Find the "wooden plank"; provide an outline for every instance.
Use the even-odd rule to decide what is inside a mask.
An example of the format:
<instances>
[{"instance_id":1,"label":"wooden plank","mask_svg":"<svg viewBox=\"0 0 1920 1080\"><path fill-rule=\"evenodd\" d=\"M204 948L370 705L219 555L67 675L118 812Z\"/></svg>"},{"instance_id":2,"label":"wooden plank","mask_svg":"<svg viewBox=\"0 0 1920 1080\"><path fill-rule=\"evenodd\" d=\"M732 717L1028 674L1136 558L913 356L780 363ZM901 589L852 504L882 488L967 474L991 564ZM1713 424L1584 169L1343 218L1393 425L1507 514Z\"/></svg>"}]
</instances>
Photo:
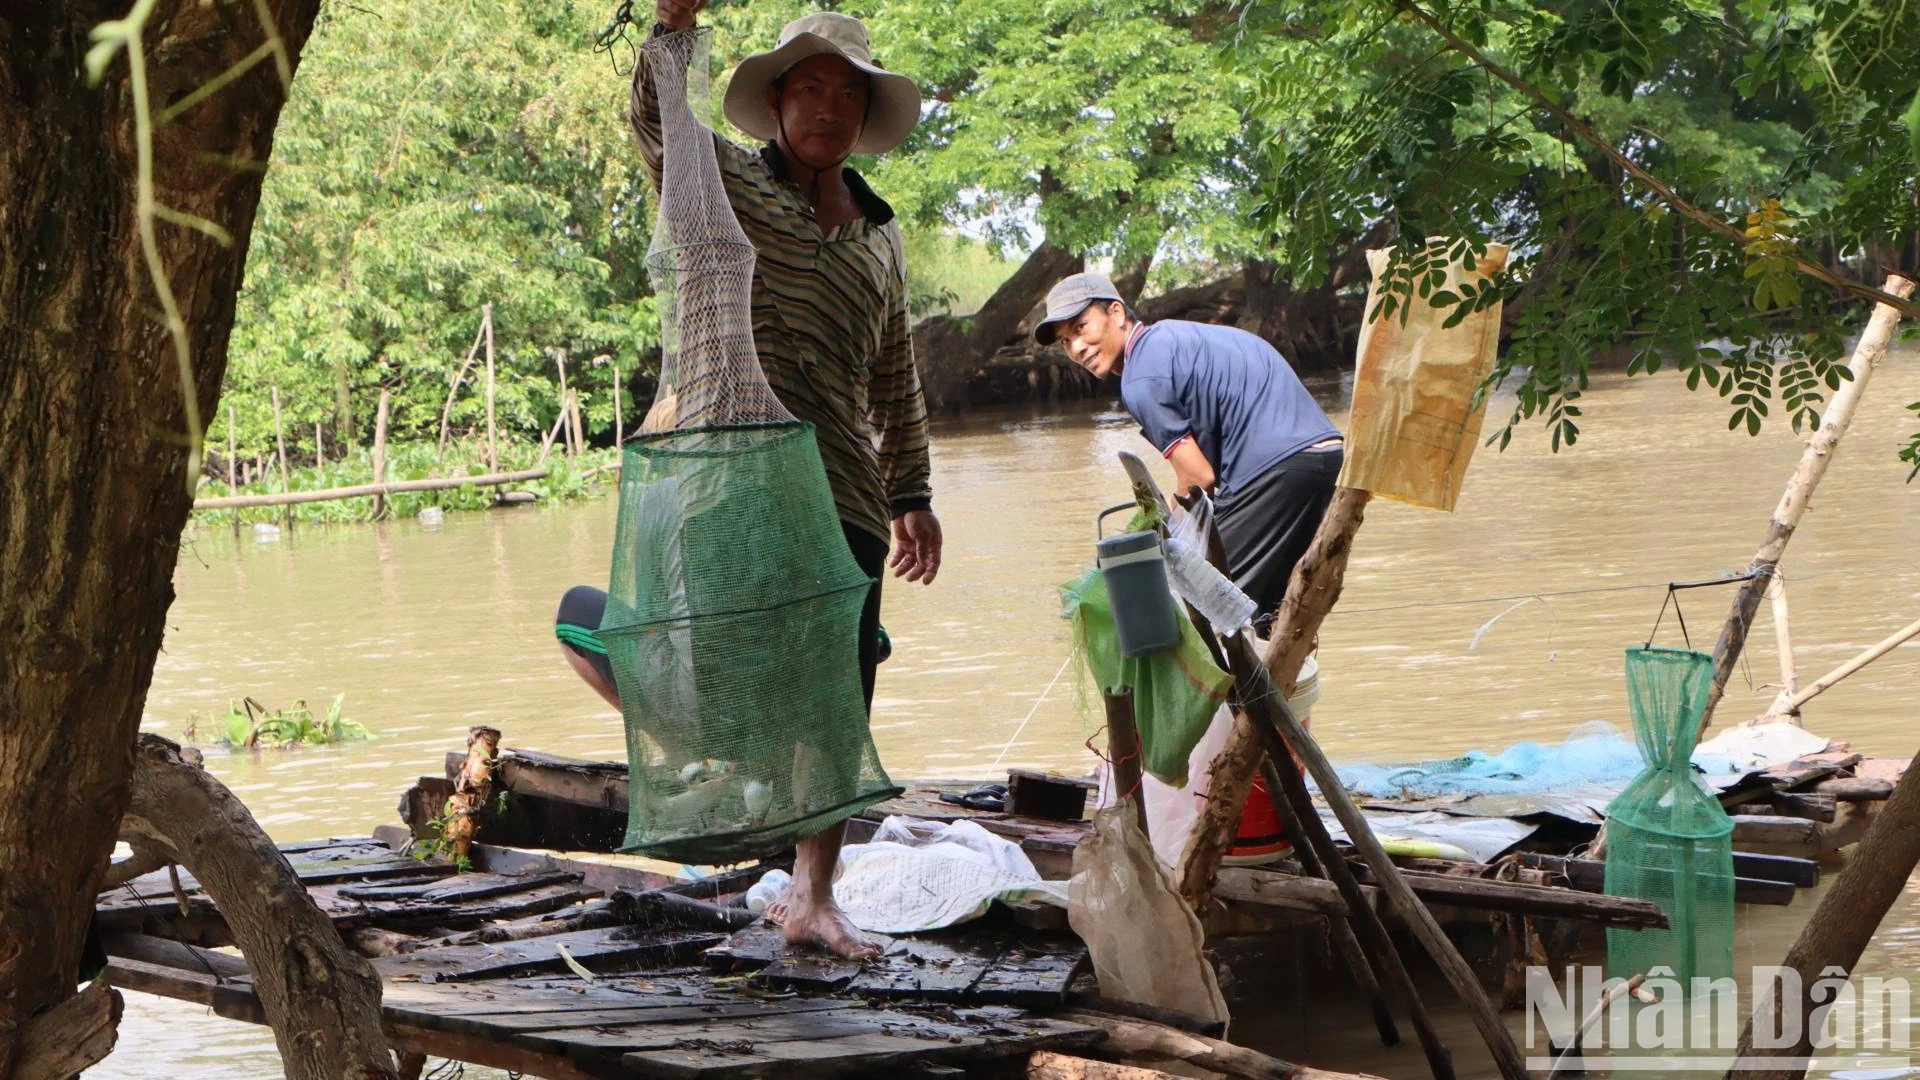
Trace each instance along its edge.
<instances>
[{"instance_id":1,"label":"wooden plank","mask_svg":"<svg viewBox=\"0 0 1920 1080\"><path fill-rule=\"evenodd\" d=\"M1076 939L1063 939L1052 942L1031 942L1010 947L998 956L968 995L970 1000L1047 1007L1065 1004L1070 984L1089 964L1088 950Z\"/></svg>"},{"instance_id":2,"label":"wooden plank","mask_svg":"<svg viewBox=\"0 0 1920 1080\"><path fill-rule=\"evenodd\" d=\"M638 938L629 928L619 927L581 931L505 943L427 949L373 960L374 966L386 980L449 981L482 979L526 972L566 970L559 948L564 945L574 961L593 971L664 965L683 961L724 940L717 935L689 932L665 932Z\"/></svg>"},{"instance_id":3,"label":"wooden plank","mask_svg":"<svg viewBox=\"0 0 1920 1080\"><path fill-rule=\"evenodd\" d=\"M1523 865L1550 871L1563 877L1569 887L1592 893L1605 893L1605 863L1597 860L1588 860L1524 853L1521 857ZM1780 906L1789 905L1798 889L1791 882L1739 877L1735 877L1735 902Z\"/></svg>"},{"instance_id":4,"label":"wooden plank","mask_svg":"<svg viewBox=\"0 0 1920 1080\"><path fill-rule=\"evenodd\" d=\"M1836 814L1836 801L1832 795L1783 791L1776 791L1769 798L1770 805L1779 812L1789 816L1821 822L1833 822Z\"/></svg>"},{"instance_id":5,"label":"wooden plank","mask_svg":"<svg viewBox=\"0 0 1920 1080\"><path fill-rule=\"evenodd\" d=\"M1178 1080L1177 1075L1158 1070L1066 1055L1052 1051L1037 1051L1029 1059L1026 1075L1030 1080Z\"/></svg>"},{"instance_id":6,"label":"wooden plank","mask_svg":"<svg viewBox=\"0 0 1920 1080\"><path fill-rule=\"evenodd\" d=\"M1744 852L1735 852L1733 856L1735 873L1743 878L1759 879L1786 882L1802 888L1813 887L1820 881L1820 867L1817 861L1811 859Z\"/></svg>"},{"instance_id":7,"label":"wooden plank","mask_svg":"<svg viewBox=\"0 0 1920 1080\"><path fill-rule=\"evenodd\" d=\"M474 844L470 854L475 869L493 873L513 874L563 872L578 874L584 887L608 894L622 888L641 891L689 886L697 883L629 865L585 859L573 859L541 851L522 850L507 846L481 842ZM376 837L397 849L405 846L412 838L406 829L395 826L384 826L376 830Z\"/></svg>"},{"instance_id":8,"label":"wooden plank","mask_svg":"<svg viewBox=\"0 0 1920 1080\"><path fill-rule=\"evenodd\" d=\"M672 1048L629 1053L622 1059L626 1067L637 1074L673 1077L725 1078L766 1076L874 1075L882 1070L905 1070L950 1063L1023 1056L1031 1051L1094 1045L1105 1033L1066 1021L1036 1020L1000 1023L960 1042L930 1042L895 1033L849 1035L826 1041L792 1040L761 1044L691 1041Z\"/></svg>"},{"instance_id":9,"label":"wooden plank","mask_svg":"<svg viewBox=\"0 0 1920 1080\"><path fill-rule=\"evenodd\" d=\"M1839 802L1858 802L1883 801L1891 797L1895 786L1890 780L1856 777L1824 779L1812 787L1812 793L1831 797Z\"/></svg>"},{"instance_id":10,"label":"wooden plank","mask_svg":"<svg viewBox=\"0 0 1920 1080\"><path fill-rule=\"evenodd\" d=\"M407 885L355 885L342 888L337 893L345 898L370 902L379 901L414 900L455 904L531 890L557 883L573 884L579 881L579 875L565 872L535 872L508 875L482 872L463 874L449 880Z\"/></svg>"},{"instance_id":11,"label":"wooden plank","mask_svg":"<svg viewBox=\"0 0 1920 1080\"><path fill-rule=\"evenodd\" d=\"M866 964L847 986L847 992L858 996L883 998L908 997L931 1001L961 1001L987 971L995 957L953 947L935 938L915 939L901 938L881 957Z\"/></svg>"},{"instance_id":12,"label":"wooden plank","mask_svg":"<svg viewBox=\"0 0 1920 1080\"><path fill-rule=\"evenodd\" d=\"M1739 844L1793 845L1817 843L1819 835L1818 823L1804 819L1748 815L1732 815L1733 824L1732 843Z\"/></svg>"},{"instance_id":13,"label":"wooden plank","mask_svg":"<svg viewBox=\"0 0 1920 1080\"><path fill-rule=\"evenodd\" d=\"M496 782L515 794L549 799L570 804L626 812L629 805L629 770L625 762L595 761L569 758L521 748L503 750L498 759ZM447 755L449 778L456 773L466 754L453 751Z\"/></svg>"}]
</instances>

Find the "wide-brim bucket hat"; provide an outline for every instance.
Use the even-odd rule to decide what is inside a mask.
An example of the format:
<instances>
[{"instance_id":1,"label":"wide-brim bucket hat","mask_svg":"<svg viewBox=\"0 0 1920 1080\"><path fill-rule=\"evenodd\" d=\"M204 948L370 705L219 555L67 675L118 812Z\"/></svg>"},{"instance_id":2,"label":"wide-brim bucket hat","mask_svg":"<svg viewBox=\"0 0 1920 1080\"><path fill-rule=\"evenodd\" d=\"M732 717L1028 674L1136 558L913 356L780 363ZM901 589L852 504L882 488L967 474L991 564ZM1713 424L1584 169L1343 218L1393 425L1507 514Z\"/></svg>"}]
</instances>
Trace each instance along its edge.
<instances>
[{"instance_id":1,"label":"wide-brim bucket hat","mask_svg":"<svg viewBox=\"0 0 1920 1080\"><path fill-rule=\"evenodd\" d=\"M768 88L795 65L811 56L826 54L838 55L872 78L868 112L860 138L853 147L854 154L879 154L902 145L919 120L921 97L913 80L886 70L873 61L867 28L857 18L834 12L820 12L792 21L783 29L776 49L747 57L738 66L725 93L723 105L726 118L744 133L770 142L776 138L777 125L768 108Z\"/></svg>"}]
</instances>

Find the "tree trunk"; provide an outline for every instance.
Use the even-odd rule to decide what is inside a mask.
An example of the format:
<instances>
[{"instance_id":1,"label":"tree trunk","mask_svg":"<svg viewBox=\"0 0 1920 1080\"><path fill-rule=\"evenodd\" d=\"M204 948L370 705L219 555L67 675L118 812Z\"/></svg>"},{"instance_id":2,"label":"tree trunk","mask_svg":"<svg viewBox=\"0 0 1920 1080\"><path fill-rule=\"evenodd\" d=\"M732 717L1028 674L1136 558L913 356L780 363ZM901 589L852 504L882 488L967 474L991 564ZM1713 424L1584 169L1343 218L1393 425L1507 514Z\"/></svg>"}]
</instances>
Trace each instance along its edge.
<instances>
[{"instance_id":1,"label":"tree trunk","mask_svg":"<svg viewBox=\"0 0 1920 1080\"><path fill-rule=\"evenodd\" d=\"M1300 292L1280 277L1280 267L1264 260L1249 260L1244 263L1245 300L1237 322L1240 328L1259 336L1274 346L1300 374L1316 374L1346 370L1353 362L1364 311L1364 297L1341 299L1338 292L1354 278L1347 264L1358 263L1358 273L1365 275L1364 247L1357 246L1337 263L1327 281L1316 289Z\"/></svg>"},{"instance_id":2,"label":"tree trunk","mask_svg":"<svg viewBox=\"0 0 1920 1080\"><path fill-rule=\"evenodd\" d=\"M1901 895L1920 860L1920 759L1919 755L1908 766L1889 801L1877 812L1867 833L1848 860L1848 865L1823 899L1780 965L1797 973L1802 992L1790 1001L1770 992L1756 1004L1755 1016L1766 1010L1771 1016L1773 1032L1792 1031L1794 1027L1782 1027L1783 1012L1797 1013L1800 1038L1794 1046L1756 1048L1751 1018L1743 1032L1738 1057L1804 1058L1812 1052L1810 1017L1815 1005L1807 993L1830 966L1851 973L1890 907ZM1748 1080L1791 1080L1805 1075L1806 1068L1784 1064L1779 1070L1737 1070L1729 1074ZM1893 1016L1887 1022L1897 1024L1905 1018Z\"/></svg>"},{"instance_id":3,"label":"tree trunk","mask_svg":"<svg viewBox=\"0 0 1920 1080\"><path fill-rule=\"evenodd\" d=\"M78 0L68 4L8 3L0 17L0 264L0 503L0 743L0 1021L0 1080L16 1076L29 1020L72 996L86 923L127 801L133 743L162 634L181 533L190 502L185 392L143 257L137 212L135 127L127 56L112 61L99 87L87 86L84 59L92 26L127 14L128 4ZM255 66L153 133L152 178L157 204L219 223L235 240L225 248L200 232L159 223L158 244L185 327L198 417L213 416L260 186L284 92L274 61ZM260 47L269 35L254 13L265 6L292 62L309 34L320 0L264 0L264 5L159 2L144 34L147 80L154 109L178 101Z\"/></svg>"},{"instance_id":4,"label":"tree trunk","mask_svg":"<svg viewBox=\"0 0 1920 1080\"><path fill-rule=\"evenodd\" d=\"M930 409L956 409L965 405L966 386L986 359L1019 330L1021 323L1060 278L1080 270L1083 264L1081 257L1044 241L972 316L932 316L916 326L913 333L916 361Z\"/></svg>"},{"instance_id":5,"label":"tree trunk","mask_svg":"<svg viewBox=\"0 0 1920 1080\"><path fill-rule=\"evenodd\" d=\"M215 904L242 953L281 1054L284 1075L295 1080L393 1077L396 1072L381 1029L381 982L367 961L349 950L332 923L313 902L286 859L237 798L174 743L149 733L138 736L129 803L121 835L139 848L159 853L188 869Z\"/></svg>"}]
</instances>

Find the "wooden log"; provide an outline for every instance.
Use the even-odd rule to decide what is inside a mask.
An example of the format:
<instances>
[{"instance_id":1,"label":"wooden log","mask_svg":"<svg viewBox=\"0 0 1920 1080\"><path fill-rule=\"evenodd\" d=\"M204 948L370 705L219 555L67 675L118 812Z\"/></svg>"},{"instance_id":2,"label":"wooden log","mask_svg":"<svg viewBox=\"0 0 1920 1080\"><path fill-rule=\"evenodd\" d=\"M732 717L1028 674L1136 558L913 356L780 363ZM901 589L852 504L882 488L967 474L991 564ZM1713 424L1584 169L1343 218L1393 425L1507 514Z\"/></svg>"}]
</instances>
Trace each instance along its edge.
<instances>
[{"instance_id":1,"label":"wooden log","mask_svg":"<svg viewBox=\"0 0 1920 1080\"><path fill-rule=\"evenodd\" d=\"M1108 1038L1099 1046L1102 1052L1138 1059L1175 1062L1245 1080L1327 1080L1358 1074L1332 1073L1284 1061L1257 1050L1145 1020L1084 1010L1069 1010L1059 1017L1106 1031Z\"/></svg>"},{"instance_id":2,"label":"wooden log","mask_svg":"<svg viewBox=\"0 0 1920 1080\"><path fill-rule=\"evenodd\" d=\"M1461 1000L1492 1055L1496 1067L1506 1080L1523 1080L1528 1072L1511 1035L1486 996L1474 973L1395 866L1344 787L1334 767L1293 714L1268 671L1259 664L1258 653L1244 631L1225 642L1237 679L1250 668L1253 674L1239 687L1247 715L1276 735L1303 761L1355 848L1369 865L1386 897L1414 937L1422 943Z\"/></svg>"},{"instance_id":3,"label":"wooden log","mask_svg":"<svg viewBox=\"0 0 1920 1080\"><path fill-rule=\"evenodd\" d=\"M195 500L193 509L230 509L251 507L300 504L414 491L448 490L466 486L493 486L537 480L549 475L546 468L538 468L512 472L370 484L290 493L202 499Z\"/></svg>"},{"instance_id":4,"label":"wooden log","mask_svg":"<svg viewBox=\"0 0 1920 1080\"><path fill-rule=\"evenodd\" d=\"M1157 1070L1078 1057L1052 1051L1037 1051L1030 1056L1026 1074L1031 1080L1180 1080L1175 1074Z\"/></svg>"},{"instance_id":5,"label":"wooden log","mask_svg":"<svg viewBox=\"0 0 1920 1080\"><path fill-rule=\"evenodd\" d=\"M483 304L483 317L482 326L485 337L487 376L487 413L488 465L489 473L498 472L498 463L496 421L496 387L497 383L492 316L492 303Z\"/></svg>"},{"instance_id":6,"label":"wooden log","mask_svg":"<svg viewBox=\"0 0 1920 1080\"><path fill-rule=\"evenodd\" d=\"M1770 990L1755 1008L1755 1014L1770 1013L1773 1031L1799 1031L1796 1045L1755 1046L1751 1019L1743 1032L1738 1058L1759 1057L1801 1058L1798 1068L1784 1060L1778 1069L1751 1069L1732 1074L1752 1080L1789 1080L1806 1074L1805 1057L1812 1052L1811 1038L1818 1025L1806 1022L1816 1005L1811 992L1828 968L1852 971L1890 908L1900 898L1920 860L1920 758L1916 757L1870 828L1859 849L1814 912L1780 966L1795 970L1803 993L1795 1000L1781 1000ZM1782 1022L1785 1015L1796 1015L1799 1024L1789 1027ZM1785 1039L1772 1039L1769 1044L1786 1043Z\"/></svg>"},{"instance_id":7,"label":"wooden log","mask_svg":"<svg viewBox=\"0 0 1920 1080\"><path fill-rule=\"evenodd\" d=\"M1316 644L1318 628L1339 596L1354 535L1362 523L1370 492L1338 487L1307 552L1295 568L1272 637L1267 668L1271 683L1290 693L1301 666ZM1213 764L1208 795L1176 874L1182 894L1197 911L1204 908L1213 875L1237 834L1240 815L1264 749L1252 721L1243 714L1236 719L1226 745Z\"/></svg>"},{"instance_id":8,"label":"wooden log","mask_svg":"<svg viewBox=\"0 0 1920 1080\"><path fill-rule=\"evenodd\" d=\"M1852 377L1835 391L1822 415L1821 428L1808 440L1798 465L1777 506L1750 567L1751 577L1742 583L1714 648L1715 674L1700 723L1702 733L1707 729L1739 658L1762 597L1790 541L1855 414L1861 397L1891 344L1902 311L1884 302L1877 304L1848 364ZM1916 282L1898 274L1891 274L1882 287L1887 294L1903 299L1913 295Z\"/></svg>"},{"instance_id":9,"label":"wooden log","mask_svg":"<svg viewBox=\"0 0 1920 1080\"><path fill-rule=\"evenodd\" d=\"M380 1031L380 981L364 960L347 949L334 926L317 907L274 844L227 789L198 766L182 758L178 745L145 733L136 740L131 800L122 824L122 834L187 866L219 909L245 956L260 1005L274 1030L285 1074L297 1080L327 1080L344 1075L391 1077L395 1068Z\"/></svg>"},{"instance_id":10,"label":"wooden log","mask_svg":"<svg viewBox=\"0 0 1920 1080\"><path fill-rule=\"evenodd\" d=\"M477 830L479 814L491 800L493 768L500 737L498 729L484 726L472 726L468 734L468 753L447 804L443 837L452 850L456 864L470 861L470 850Z\"/></svg>"},{"instance_id":11,"label":"wooden log","mask_svg":"<svg viewBox=\"0 0 1920 1080\"><path fill-rule=\"evenodd\" d=\"M1812 789L1813 793L1831 797L1837 801L1846 803L1882 801L1891 797L1894 791L1894 784L1886 780L1860 777L1828 778L1815 784Z\"/></svg>"},{"instance_id":12,"label":"wooden log","mask_svg":"<svg viewBox=\"0 0 1920 1080\"><path fill-rule=\"evenodd\" d=\"M1770 578L1766 596L1769 601L1781 675L1781 695L1789 699L1798 692L1797 672L1792 646L1785 576L1777 573ZM1792 715L1797 723L1798 710L1793 710Z\"/></svg>"},{"instance_id":13,"label":"wooden log","mask_svg":"<svg viewBox=\"0 0 1920 1080\"><path fill-rule=\"evenodd\" d=\"M98 978L79 992L27 1020L24 1028L13 1036L18 1039L13 1075L25 1078L77 1076L106 1057L116 1044L118 1024L124 1011L124 1000L105 978Z\"/></svg>"},{"instance_id":14,"label":"wooden log","mask_svg":"<svg viewBox=\"0 0 1920 1080\"><path fill-rule=\"evenodd\" d=\"M1108 761L1114 771L1115 789L1119 800L1131 802L1134 807L1136 819L1143 836L1147 835L1147 822L1142 791L1142 745L1134 714L1132 687L1125 687L1118 693L1103 691L1103 700L1108 729Z\"/></svg>"},{"instance_id":15,"label":"wooden log","mask_svg":"<svg viewBox=\"0 0 1920 1080\"><path fill-rule=\"evenodd\" d=\"M373 451L373 461L374 483L383 487L386 483L386 438L391 396L389 390L383 388L378 403ZM384 490L374 495L373 519L378 520L386 517L386 495Z\"/></svg>"}]
</instances>

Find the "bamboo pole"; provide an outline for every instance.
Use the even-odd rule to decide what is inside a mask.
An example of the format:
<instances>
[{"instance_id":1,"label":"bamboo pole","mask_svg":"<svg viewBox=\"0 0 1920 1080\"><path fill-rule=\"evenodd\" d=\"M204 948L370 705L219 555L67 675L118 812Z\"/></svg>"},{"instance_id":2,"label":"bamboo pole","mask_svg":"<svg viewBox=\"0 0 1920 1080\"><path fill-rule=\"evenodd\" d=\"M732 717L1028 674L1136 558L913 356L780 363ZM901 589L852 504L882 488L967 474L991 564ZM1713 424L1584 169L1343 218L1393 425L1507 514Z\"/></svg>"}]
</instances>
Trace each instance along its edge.
<instances>
[{"instance_id":1,"label":"bamboo pole","mask_svg":"<svg viewBox=\"0 0 1920 1080\"><path fill-rule=\"evenodd\" d=\"M584 427L582 422L578 388L577 387L568 391L568 402L569 433L572 444L572 456L577 459L584 451Z\"/></svg>"},{"instance_id":2,"label":"bamboo pole","mask_svg":"<svg viewBox=\"0 0 1920 1080\"><path fill-rule=\"evenodd\" d=\"M1915 621L1864 651L1790 696L1783 690L1766 715L1762 717L1762 722L1797 716L1800 709L1805 703L1904 643L1920 636L1920 621Z\"/></svg>"},{"instance_id":3,"label":"bamboo pole","mask_svg":"<svg viewBox=\"0 0 1920 1080\"><path fill-rule=\"evenodd\" d=\"M287 461L280 396L276 385L272 390L272 402L274 410L279 467L282 481L282 495L290 494L290 478ZM291 526L291 510L284 510L283 519L287 526Z\"/></svg>"},{"instance_id":4,"label":"bamboo pole","mask_svg":"<svg viewBox=\"0 0 1920 1080\"><path fill-rule=\"evenodd\" d=\"M482 344L486 329L485 319L476 328L476 335L463 364L452 383L444 405L440 424L438 444L438 459L443 462L448 439L451 410L459 388L467 372L473 364Z\"/></svg>"},{"instance_id":5,"label":"bamboo pole","mask_svg":"<svg viewBox=\"0 0 1920 1080\"><path fill-rule=\"evenodd\" d=\"M1405 880L1347 792L1332 764L1286 705L1285 699L1262 663L1248 634L1243 631L1224 642L1235 673L1249 673L1239 689L1248 716L1284 743L1305 764L1327 802L1371 872L1376 885L1409 932L1423 945L1467 1010L1505 1080L1526 1080L1526 1066L1509 1032L1483 991L1476 975Z\"/></svg>"},{"instance_id":6,"label":"bamboo pole","mask_svg":"<svg viewBox=\"0 0 1920 1080\"><path fill-rule=\"evenodd\" d=\"M1308 550L1294 570L1273 636L1265 667L1274 684L1291 693L1301 665L1316 645L1318 628L1340 593L1354 536L1363 521L1365 508L1371 496L1367 491L1343 487L1336 490ZM1210 896L1213 878L1224 855L1232 846L1242 809L1265 750L1251 720L1243 713L1237 716L1226 745L1213 763L1209 792L1177 873L1181 893L1196 910L1202 910Z\"/></svg>"},{"instance_id":7,"label":"bamboo pole","mask_svg":"<svg viewBox=\"0 0 1920 1080\"><path fill-rule=\"evenodd\" d=\"M566 419L564 411L543 438L538 464L545 465L554 443L558 438Z\"/></svg>"},{"instance_id":8,"label":"bamboo pole","mask_svg":"<svg viewBox=\"0 0 1920 1080\"><path fill-rule=\"evenodd\" d=\"M617 361L612 364L613 388L613 406L615 425L615 447L617 451L624 444L622 405L623 387Z\"/></svg>"},{"instance_id":9,"label":"bamboo pole","mask_svg":"<svg viewBox=\"0 0 1920 1080\"><path fill-rule=\"evenodd\" d=\"M374 483L384 487L386 480L386 441L390 402L390 391L383 388L378 403L373 453L373 463ZM386 495L383 491L375 496L373 518L378 521L386 516Z\"/></svg>"},{"instance_id":10,"label":"bamboo pole","mask_svg":"<svg viewBox=\"0 0 1920 1080\"><path fill-rule=\"evenodd\" d=\"M1789 699L1798 692L1797 673L1790 632L1785 577L1777 573L1771 576L1766 595L1770 603L1781 674L1780 700ZM1797 723L1797 711L1788 714Z\"/></svg>"},{"instance_id":11,"label":"bamboo pole","mask_svg":"<svg viewBox=\"0 0 1920 1080\"><path fill-rule=\"evenodd\" d=\"M563 422L562 432L565 442L565 448L569 457L574 456L575 450L573 443L574 435L570 417L570 394L565 370L564 357L557 351L554 356L559 375L559 393L560 411Z\"/></svg>"},{"instance_id":12,"label":"bamboo pole","mask_svg":"<svg viewBox=\"0 0 1920 1080\"><path fill-rule=\"evenodd\" d=\"M468 486L494 486L531 481L546 477L550 473L544 468L446 478L433 478L381 484L367 484L292 493L239 496L234 498L216 498L195 500L193 509L225 509L298 504L407 492L445 490Z\"/></svg>"},{"instance_id":13,"label":"bamboo pole","mask_svg":"<svg viewBox=\"0 0 1920 1080\"><path fill-rule=\"evenodd\" d=\"M498 472L496 424L496 371L492 315L492 304L483 304L483 321L482 326L485 337L487 376L488 467L490 472Z\"/></svg>"},{"instance_id":14,"label":"bamboo pole","mask_svg":"<svg viewBox=\"0 0 1920 1080\"><path fill-rule=\"evenodd\" d=\"M325 463L325 453L323 428L321 422L315 421L316 435L316 468L323 468Z\"/></svg>"},{"instance_id":15,"label":"bamboo pole","mask_svg":"<svg viewBox=\"0 0 1920 1080\"><path fill-rule=\"evenodd\" d=\"M1766 589L1765 580L1771 577L1808 506L1813 492L1829 466L1841 438L1849 428L1861 397L1890 345L1902 311L1886 302L1877 304L1849 363L1852 378L1835 391L1818 430L1807 442L1800 461L1775 510L1751 566L1752 577L1741 585L1714 649L1715 672L1699 728L1705 732L1743 649L1748 631ZM1888 294L1904 299L1914 294L1915 281L1892 273L1883 287Z\"/></svg>"}]
</instances>

